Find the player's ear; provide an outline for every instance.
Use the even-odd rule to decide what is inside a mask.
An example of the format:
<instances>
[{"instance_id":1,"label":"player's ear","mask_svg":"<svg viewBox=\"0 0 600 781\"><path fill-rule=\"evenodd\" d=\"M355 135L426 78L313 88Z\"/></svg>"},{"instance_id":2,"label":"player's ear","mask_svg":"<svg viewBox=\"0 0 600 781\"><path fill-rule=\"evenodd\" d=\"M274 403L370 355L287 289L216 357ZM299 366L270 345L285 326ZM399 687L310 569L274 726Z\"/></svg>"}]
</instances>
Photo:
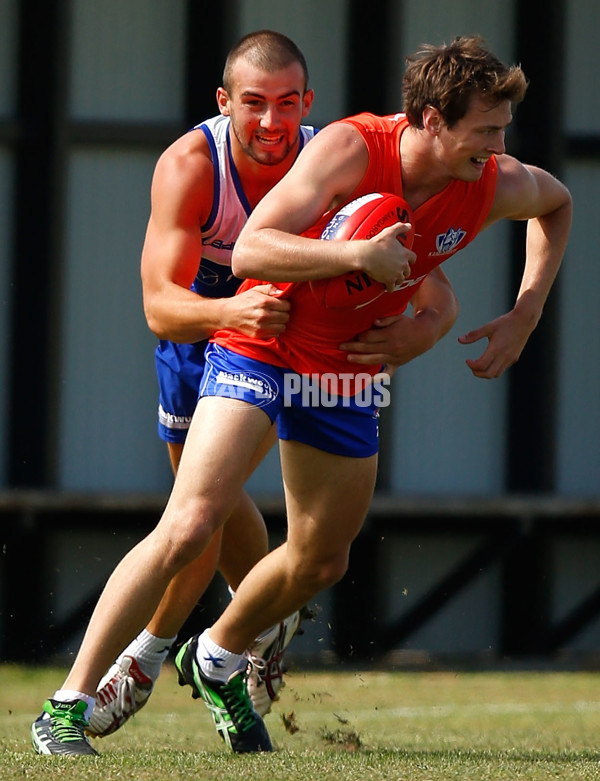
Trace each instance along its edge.
<instances>
[{"instance_id":1,"label":"player's ear","mask_svg":"<svg viewBox=\"0 0 600 781\"><path fill-rule=\"evenodd\" d=\"M219 110L222 115L227 116L230 114L229 107L229 102L230 98L227 92L223 87L219 87L216 94L217 102Z\"/></svg>"},{"instance_id":2,"label":"player's ear","mask_svg":"<svg viewBox=\"0 0 600 781\"><path fill-rule=\"evenodd\" d=\"M314 97L314 91L311 89L307 89L303 96L303 107L302 116L305 117L308 115L311 109Z\"/></svg>"},{"instance_id":3,"label":"player's ear","mask_svg":"<svg viewBox=\"0 0 600 781\"><path fill-rule=\"evenodd\" d=\"M429 133L436 136L440 133L443 123L442 117L438 109L432 106L426 106L423 112L423 128Z\"/></svg>"}]
</instances>

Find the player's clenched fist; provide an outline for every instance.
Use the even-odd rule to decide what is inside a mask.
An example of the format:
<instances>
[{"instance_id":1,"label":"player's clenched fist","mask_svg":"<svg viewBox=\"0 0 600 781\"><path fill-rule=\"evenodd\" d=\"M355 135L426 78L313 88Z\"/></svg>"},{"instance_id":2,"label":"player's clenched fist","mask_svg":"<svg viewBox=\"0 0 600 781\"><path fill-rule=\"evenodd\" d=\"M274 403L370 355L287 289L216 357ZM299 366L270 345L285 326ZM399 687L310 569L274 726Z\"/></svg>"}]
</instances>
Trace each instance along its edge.
<instances>
[{"instance_id":1,"label":"player's clenched fist","mask_svg":"<svg viewBox=\"0 0 600 781\"><path fill-rule=\"evenodd\" d=\"M226 321L230 327L252 337L265 339L276 336L285 330L290 314L290 302L278 297L280 291L273 285L263 283L229 299L224 299L223 304L228 309Z\"/></svg>"}]
</instances>

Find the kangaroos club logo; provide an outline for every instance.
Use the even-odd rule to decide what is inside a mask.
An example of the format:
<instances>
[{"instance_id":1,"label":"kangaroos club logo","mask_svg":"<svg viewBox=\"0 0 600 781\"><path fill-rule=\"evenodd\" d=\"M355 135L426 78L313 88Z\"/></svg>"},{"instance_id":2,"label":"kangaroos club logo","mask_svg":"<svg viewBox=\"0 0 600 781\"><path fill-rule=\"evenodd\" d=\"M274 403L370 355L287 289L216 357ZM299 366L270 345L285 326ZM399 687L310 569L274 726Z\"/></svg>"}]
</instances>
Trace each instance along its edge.
<instances>
[{"instance_id":1,"label":"kangaroos club logo","mask_svg":"<svg viewBox=\"0 0 600 781\"><path fill-rule=\"evenodd\" d=\"M455 229L451 227L443 234L438 234L436 238L436 246L438 254L447 254L453 252L466 235L466 231L462 229Z\"/></svg>"}]
</instances>

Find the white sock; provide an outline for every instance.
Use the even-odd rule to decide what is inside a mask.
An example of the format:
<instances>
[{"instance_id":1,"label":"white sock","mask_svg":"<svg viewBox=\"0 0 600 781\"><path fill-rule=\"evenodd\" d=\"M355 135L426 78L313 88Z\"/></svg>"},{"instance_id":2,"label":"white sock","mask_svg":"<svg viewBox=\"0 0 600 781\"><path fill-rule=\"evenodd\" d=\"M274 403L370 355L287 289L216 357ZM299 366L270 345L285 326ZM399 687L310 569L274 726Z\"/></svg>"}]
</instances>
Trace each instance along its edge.
<instances>
[{"instance_id":1,"label":"white sock","mask_svg":"<svg viewBox=\"0 0 600 781\"><path fill-rule=\"evenodd\" d=\"M68 702L74 700L83 700L86 702L87 706L84 716L87 721L89 722L93 709L95 701L94 697L75 690L59 689L53 695L52 699L61 702ZM44 715L49 718L48 714Z\"/></svg>"},{"instance_id":2,"label":"white sock","mask_svg":"<svg viewBox=\"0 0 600 781\"><path fill-rule=\"evenodd\" d=\"M197 661L204 674L211 679L220 682L227 682L233 673L240 669L246 668L247 660L245 656L227 651L212 641L208 634L208 630L205 630L202 634L199 639L197 650Z\"/></svg>"},{"instance_id":3,"label":"white sock","mask_svg":"<svg viewBox=\"0 0 600 781\"><path fill-rule=\"evenodd\" d=\"M126 655L134 657L140 666L143 672L147 675L154 681L158 678L163 663L166 659L170 649L177 637L167 638L161 638L149 633L145 628L127 647L119 656L119 660Z\"/></svg>"},{"instance_id":4,"label":"white sock","mask_svg":"<svg viewBox=\"0 0 600 781\"><path fill-rule=\"evenodd\" d=\"M279 627L279 623L270 627L258 636L250 648L257 643L265 639L274 629ZM235 596L236 592L228 585L228 590L232 600Z\"/></svg>"}]
</instances>

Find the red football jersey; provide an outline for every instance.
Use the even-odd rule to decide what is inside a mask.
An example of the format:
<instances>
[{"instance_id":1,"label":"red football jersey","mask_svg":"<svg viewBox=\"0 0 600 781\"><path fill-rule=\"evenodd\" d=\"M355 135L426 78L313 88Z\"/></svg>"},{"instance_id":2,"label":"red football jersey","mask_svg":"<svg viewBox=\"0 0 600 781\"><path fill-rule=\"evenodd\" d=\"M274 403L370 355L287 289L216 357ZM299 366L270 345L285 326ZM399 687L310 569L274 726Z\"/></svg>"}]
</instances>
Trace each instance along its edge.
<instances>
[{"instance_id":1,"label":"red football jersey","mask_svg":"<svg viewBox=\"0 0 600 781\"><path fill-rule=\"evenodd\" d=\"M321 305L313 294L308 282L276 283L283 291L281 296L291 301L291 314L285 331L277 337L265 340L251 338L230 329L219 330L212 339L231 350L267 363L288 367L301 374L376 374L382 367L351 364L338 344L353 340L360 332L370 329L377 318L402 313L419 285L430 271L467 245L477 235L489 212L494 199L497 171L496 159L492 157L488 161L479 180L475 182L453 181L414 211L416 232L413 249L417 256L410 276L400 290L385 294L359 309L328 309ZM364 178L347 202L369 192L391 192L402 195L400 136L409 124L404 114L381 117L364 113L338 121L351 124L359 130L369 149L369 165ZM329 211L305 235L318 238L333 213ZM246 279L240 287L237 294L265 281Z\"/></svg>"}]
</instances>

